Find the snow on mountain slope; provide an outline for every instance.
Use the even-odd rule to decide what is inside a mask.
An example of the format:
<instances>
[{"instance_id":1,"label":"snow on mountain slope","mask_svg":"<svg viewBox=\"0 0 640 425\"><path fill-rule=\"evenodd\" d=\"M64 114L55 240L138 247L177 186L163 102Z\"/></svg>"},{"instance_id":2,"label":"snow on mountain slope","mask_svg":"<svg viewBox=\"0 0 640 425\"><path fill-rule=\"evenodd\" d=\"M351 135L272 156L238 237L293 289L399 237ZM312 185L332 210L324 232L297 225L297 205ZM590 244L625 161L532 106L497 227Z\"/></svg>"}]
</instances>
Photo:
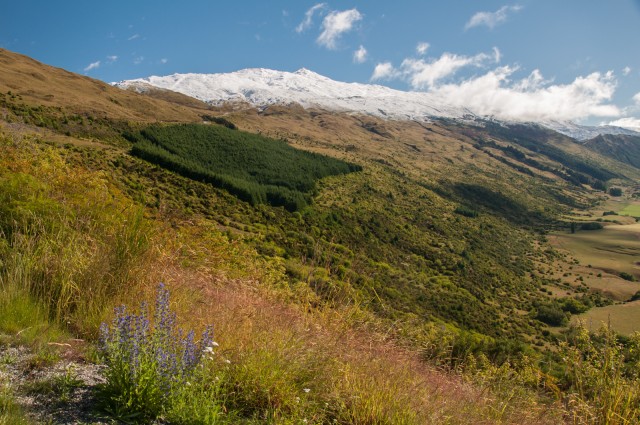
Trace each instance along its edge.
<instances>
[{"instance_id":1,"label":"snow on mountain slope","mask_svg":"<svg viewBox=\"0 0 640 425\"><path fill-rule=\"evenodd\" d=\"M147 78L118 82L114 86L144 91L147 85L179 92L215 105L227 102L242 101L260 107L276 104L298 103L304 107L317 107L338 111L360 112L388 118L425 120L431 117L445 117L458 118L472 113L467 110L449 106L446 102L427 93L413 92L405 92L377 85L338 82L305 69L298 70L294 73L276 71L264 69L248 69L226 74L175 74L163 77L153 76Z\"/></svg>"},{"instance_id":2,"label":"snow on mountain slope","mask_svg":"<svg viewBox=\"0 0 640 425\"><path fill-rule=\"evenodd\" d=\"M627 135L640 136L640 133L632 130L620 127L608 125L594 126L588 126L580 125L570 122L562 122L555 121L551 122L539 123L546 127L581 141L586 141L603 134L620 135Z\"/></svg>"},{"instance_id":3,"label":"snow on mountain slope","mask_svg":"<svg viewBox=\"0 0 640 425\"><path fill-rule=\"evenodd\" d=\"M476 111L451 105L452 103L436 93L395 90L384 86L367 84L338 82L303 68L293 73L257 68L222 74L175 74L162 77L156 76L113 83L117 87L143 92L153 87L175 91L206 102L213 105L218 105L228 102L246 102L257 107L264 107L275 104L284 104L297 103L306 108L315 107L336 111L362 113L392 119L428 121L433 118L501 118L483 116ZM599 134L640 134L617 127L588 127L565 122L538 123L580 141L592 138Z\"/></svg>"}]
</instances>

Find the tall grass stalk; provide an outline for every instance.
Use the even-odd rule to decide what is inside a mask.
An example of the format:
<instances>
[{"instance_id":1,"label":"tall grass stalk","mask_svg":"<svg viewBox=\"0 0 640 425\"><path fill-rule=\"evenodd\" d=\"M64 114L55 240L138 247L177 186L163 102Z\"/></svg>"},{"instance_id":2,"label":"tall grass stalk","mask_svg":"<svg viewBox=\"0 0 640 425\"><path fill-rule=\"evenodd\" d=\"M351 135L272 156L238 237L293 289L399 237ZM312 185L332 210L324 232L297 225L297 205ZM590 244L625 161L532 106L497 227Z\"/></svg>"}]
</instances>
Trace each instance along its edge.
<instances>
[{"instance_id":1,"label":"tall grass stalk","mask_svg":"<svg viewBox=\"0 0 640 425\"><path fill-rule=\"evenodd\" d=\"M99 325L116 299L127 293L140 281L152 244L153 228L143 216L143 211L113 187L103 175L67 165L55 150L31 144L33 150L3 145L7 155L0 163L0 288L4 299L21 300L23 306L33 303L38 305L34 319L43 313L54 323L60 324L84 335L96 334ZM6 314L3 320L8 327L12 318ZM21 322L20 317L15 317L15 322Z\"/></svg>"},{"instance_id":2,"label":"tall grass stalk","mask_svg":"<svg viewBox=\"0 0 640 425\"><path fill-rule=\"evenodd\" d=\"M571 386L566 400L573 422L577 424L619 425L640 422L640 386L638 385L640 372L640 334L636 333L630 338L626 348L620 343L614 331L607 327L603 327L595 334L590 334L583 326L576 330L572 344L566 343L561 346L561 353L567 366L567 379Z\"/></svg>"}]
</instances>

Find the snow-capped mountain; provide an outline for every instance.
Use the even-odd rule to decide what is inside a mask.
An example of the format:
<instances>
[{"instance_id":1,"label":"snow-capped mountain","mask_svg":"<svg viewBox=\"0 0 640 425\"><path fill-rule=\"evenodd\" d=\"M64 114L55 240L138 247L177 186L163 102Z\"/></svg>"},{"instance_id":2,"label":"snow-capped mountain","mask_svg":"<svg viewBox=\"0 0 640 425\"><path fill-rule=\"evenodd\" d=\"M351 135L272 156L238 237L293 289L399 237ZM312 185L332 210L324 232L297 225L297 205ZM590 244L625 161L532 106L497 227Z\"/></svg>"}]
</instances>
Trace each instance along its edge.
<instances>
[{"instance_id":1,"label":"snow-capped mountain","mask_svg":"<svg viewBox=\"0 0 640 425\"><path fill-rule=\"evenodd\" d=\"M640 136L640 133L626 128L608 125L594 126L588 126L580 125L570 122L548 121L539 124L580 141L592 139L602 134L621 135L627 135Z\"/></svg>"},{"instance_id":2,"label":"snow-capped mountain","mask_svg":"<svg viewBox=\"0 0 640 425\"><path fill-rule=\"evenodd\" d=\"M303 68L293 73L257 68L228 73L212 74L175 74L167 76L156 76L113 83L117 87L143 92L153 87L175 91L206 102L213 105L219 105L229 102L245 102L258 107L265 107L270 105L298 103L306 108L315 107L334 111L362 113L390 119L427 121L434 118L496 118L482 116L469 109L455 106L437 93L395 90L384 86L368 84L338 82ZM599 127L589 127L563 122L549 122L539 124L580 140L588 139L600 134L640 134L623 128L607 126Z\"/></svg>"}]
</instances>

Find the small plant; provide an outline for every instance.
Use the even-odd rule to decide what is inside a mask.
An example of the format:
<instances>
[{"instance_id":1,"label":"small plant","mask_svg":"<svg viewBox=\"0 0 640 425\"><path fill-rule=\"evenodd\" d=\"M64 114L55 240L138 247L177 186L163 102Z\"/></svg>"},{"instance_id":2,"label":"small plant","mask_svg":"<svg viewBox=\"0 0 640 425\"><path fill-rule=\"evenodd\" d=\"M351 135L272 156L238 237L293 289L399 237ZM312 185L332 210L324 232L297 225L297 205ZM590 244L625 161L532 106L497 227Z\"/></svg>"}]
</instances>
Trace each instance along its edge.
<instances>
[{"instance_id":1,"label":"small plant","mask_svg":"<svg viewBox=\"0 0 640 425\"><path fill-rule=\"evenodd\" d=\"M125 306L116 308L112 325L102 324L100 347L107 366L105 373L106 382L100 391L107 410L118 417L133 420L147 420L170 410L173 400L184 397L185 387L189 387L192 381L200 381L196 369L206 356L210 357L216 344L213 340L212 328L208 326L199 342L195 342L193 330L184 335L176 325L176 316L169 309L169 292L162 284L158 288L152 325L147 305L142 303L139 314L127 313Z\"/></svg>"},{"instance_id":2,"label":"small plant","mask_svg":"<svg viewBox=\"0 0 640 425\"><path fill-rule=\"evenodd\" d=\"M31 422L28 421L26 416L17 402L13 389L10 384L0 374L0 424L27 425Z\"/></svg>"},{"instance_id":3,"label":"small plant","mask_svg":"<svg viewBox=\"0 0 640 425\"><path fill-rule=\"evenodd\" d=\"M69 402L75 390L83 384L83 381L77 377L77 375L71 366L68 366L63 374L57 375L50 378L34 382L29 384L26 389L28 394L39 394L51 397L55 397L58 402L62 403Z\"/></svg>"}]
</instances>

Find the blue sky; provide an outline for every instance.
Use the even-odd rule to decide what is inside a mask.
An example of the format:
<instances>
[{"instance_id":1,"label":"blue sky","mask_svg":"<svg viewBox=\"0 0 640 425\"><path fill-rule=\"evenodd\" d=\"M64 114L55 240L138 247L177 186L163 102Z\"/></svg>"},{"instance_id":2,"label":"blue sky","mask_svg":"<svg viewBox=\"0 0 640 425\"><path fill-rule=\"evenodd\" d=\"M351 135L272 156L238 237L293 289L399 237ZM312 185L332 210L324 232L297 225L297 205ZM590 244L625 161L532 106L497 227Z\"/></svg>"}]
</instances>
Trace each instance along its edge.
<instances>
[{"instance_id":1,"label":"blue sky","mask_svg":"<svg viewBox=\"0 0 640 425\"><path fill-rule=\"evenodd\" d=\"M463 92L488 99L498 93L515 102L523 96L543 109L546 102L574 102L581 123L617 122L640 128L640 0L622 0L420 1L234 1L100 1L4 1L0 8L0 47L22 53L46 63L109 82L148 76L190 72L203 73L230 72L255 66L292 72L303 67L339 81L383 84L401 90L446 90L454 97Z\"/></svg>"}]
</instances>

